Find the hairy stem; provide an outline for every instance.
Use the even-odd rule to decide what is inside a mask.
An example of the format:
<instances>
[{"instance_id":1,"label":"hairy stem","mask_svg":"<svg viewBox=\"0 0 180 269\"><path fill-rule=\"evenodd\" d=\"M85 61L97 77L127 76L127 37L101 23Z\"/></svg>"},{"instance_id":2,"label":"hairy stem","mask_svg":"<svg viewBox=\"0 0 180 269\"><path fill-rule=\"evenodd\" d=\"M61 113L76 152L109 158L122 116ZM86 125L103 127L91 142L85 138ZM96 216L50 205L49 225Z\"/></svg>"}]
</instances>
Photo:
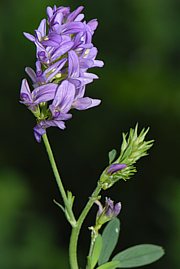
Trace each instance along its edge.
<instances>
[{"instance_id":1,"label":"hairy stem","mask_svg":"<svg viewBox=\"0 0 180 269\"><path fill-rule=\"evenodd\" d=\"M83 223L86 217L94 202L97 198L101 190L101 186L98 184L95 190L92 194L84 209L83 210L78 219L77 222L76 226L72 228L71 239L70 237L69 253L70 263L71 269L79 269L77 257L77 246L80 230Z\"/></svg>"},{"instance_id":2,"label":"hairy stem","mask_svg":"<svg viewBox=\"0 0 180 269\"><path fill-rule=\"evenodd\" d=\"M49 159L54 175L60 192L63 200L64 202L65 208L68 214L69 221L73 227L74 226L76 225L76 221L73 213L67 198L67 196L63 186L61 178L59 174L55 160L49 143L48 138L46 133L42 136L48 155Z\"/></svg>"}]
</instances>

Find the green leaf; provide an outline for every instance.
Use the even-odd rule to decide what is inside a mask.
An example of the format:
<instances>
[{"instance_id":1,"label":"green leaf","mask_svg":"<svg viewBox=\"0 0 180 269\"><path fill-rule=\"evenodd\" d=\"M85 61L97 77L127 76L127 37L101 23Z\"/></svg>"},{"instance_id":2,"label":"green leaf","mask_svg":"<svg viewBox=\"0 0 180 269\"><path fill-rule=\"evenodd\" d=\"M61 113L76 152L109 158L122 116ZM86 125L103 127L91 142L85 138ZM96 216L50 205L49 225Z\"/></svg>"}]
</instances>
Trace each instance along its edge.
<instances>
[{"instance_id":1,"label":"green leaf","mask_svg":"<svg viewBox=\"0 0 180 269\"><path fill-rule=\"evenodd\" d=\"M112 262L108 262L96 268L97 269L113 269L118 268L116 267L120 264L119 263L118 261L110 261Z\"/></svg>"},{"instance_id":2,"label":"green leaf","mask_svg":"<svg viewBox=\"0 0 180 269\"><path fill-rule=\"evenodd\" d=\"M60 207L63 212L65 212L65 208L59 203L54 199L53 202L59 207Z\"/></svg>"},{"instance_id":3,"label":"green leaf","mask_svg":"<svg viewBox=\"0 0 180 269\"><path fill-rule=\"evenodd\" d=\"M74 203L75 196L73 196L72 192L68 191L67 192L67 197L69 204L71 208L73 207L73 203Z\"/></svg>"},{"instance_id":4,"label":"green leaf","mask_svg":"<svg viewBox=\"0 0 180 269\"><path fill-rule=\"evenodd\" d=\"M98 261L98 259L100 255L102 247L102 238L100 234L96 237L96 238L93 249L92 254L90 258L91 268L94 268L96 264Z\"/></svg>"},{"instance_id":5,"label":"green leaf","mask_svg":"<svg viewBox=\"0 0 180 269\"><path fill-rule=\"evenodd\" d=\"M109 153L109 164L111 164L114 160L116 156L117 152L114 148L113 151L112 149Z\"/></svg>"},{"instance_id":6,"label":"green leaf","mask_svg":"<svg viewBox=\"0 0 180 269\"><path fill-rule=\"evenodd\" d=\"M136 267L143 266L150 263L154 262L159 259L164 255L164 251L162 247L156 245L148 244L141 244L143 245L139 245L131 247L117 254L112 260L115 261L115 260L120 262L117 268L131 268Z\"/></svg>"},{"instance_id":7,"label":"green leaf","mask_svg":"<svg viewBox=\"0 0 180 269\"><path fill-rule=\"evenodd\" d=\"M98 265L101 265L107 262L109 259L117 243L119 235L120 227L120 222L118 218L114 218L108 223L104 230L102 234L102 247L101 254L98 261Z\"/></svg>"}]
</instances>

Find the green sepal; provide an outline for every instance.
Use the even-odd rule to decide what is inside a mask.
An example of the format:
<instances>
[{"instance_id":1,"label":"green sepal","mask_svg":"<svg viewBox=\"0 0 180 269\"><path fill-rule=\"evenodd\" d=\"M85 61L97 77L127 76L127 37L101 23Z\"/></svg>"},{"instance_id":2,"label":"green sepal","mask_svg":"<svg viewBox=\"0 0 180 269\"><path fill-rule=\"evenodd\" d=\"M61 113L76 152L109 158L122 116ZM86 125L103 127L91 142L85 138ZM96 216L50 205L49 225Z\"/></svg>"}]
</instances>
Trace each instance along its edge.
<instances>
[{"instance_id":1,"label":"green sepal","mask_svg":"<svg viewBox=\"0 0 180 269\"><path fill-rule=\"evenodd\" d=\"M111 261L106 263L102 265L101 265L95 269L113 269L118 268L116 267L120 264L119 263L118 261Z\"/></svg>"},{"instance_id":2,"label":"green sepal","mask_svg":"<svg viewBox=\"0 0 180 269\"><path fill-rule=\"evenodd\" d=\"M140 244L142 245L137 245L129 248L117 254L112 260L115 261L119 261L119 266L118 264L117 268L130 268L142 266L152 263L156 261L161 258L164 254L164 251L162 247L156 245L150 244Z\"/></svg>"},{"instance_id":3,"label":"green sepal","mask_svg":"<svg viewBox=\"0 0 180 269\"><path fill-rule=\"evenodd\" d=\"M98 265L101 265L107 262L109 259L117 243L119 237L120 227L120 222L118 218L113 218L106 226L102 234L102 249L101 254L98 261Z\"/></svg>"},{"instance_id":4,"label":"green sepal","mask_svg":"<svg viewBox=\"0 0 180 269\"><path fill-rule=\"evenodd\" d=\"M110 164L114 161L117 154L117 151L114 149L110 151L108 155L109 157L109 164Z\"/></svg>"}]
</instances>

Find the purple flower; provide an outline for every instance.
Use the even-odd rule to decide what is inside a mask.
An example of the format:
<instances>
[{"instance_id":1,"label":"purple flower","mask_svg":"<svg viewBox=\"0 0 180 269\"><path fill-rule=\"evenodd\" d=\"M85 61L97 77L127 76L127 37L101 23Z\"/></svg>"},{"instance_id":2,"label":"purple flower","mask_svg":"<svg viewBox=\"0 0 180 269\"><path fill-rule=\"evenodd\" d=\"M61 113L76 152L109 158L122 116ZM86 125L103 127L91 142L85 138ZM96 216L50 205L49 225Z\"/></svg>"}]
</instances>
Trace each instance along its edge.
<instances>
[{"instance_id":1,"label":"purple flower","mask_svg":"<svg viewBox=\"0 0 180 269\"><path fill-rule=\"evenodd\" d=\"M39 122L34 129L34 134L37 141L40 142L41 140L41 136L45 133L45 129L49 127L57 127L61 129L65 129L65 126L64 121L69 119L73 116L72 115L68 113L71 108L74 99L75 91L75 86L67 81L63 81L57 89L56 92L54 99L52 103L49 107L50 113L51 111L51 116L49 119L45 120Z\"/></svg>"},{"instance_id":2,"label":"purple flower","mask_svg":"<svg viewBox=\"0 0 180 269\"><path fill-rule=\"evenodd\" d=\"M27 66L25 70L27 74L28 74L32 81L35 88L39 86L40 85L48 83L53 82L53 80L57 80L57 79L62 77L62 69L66 63L67 59L63 59L58 62L53 64L48 68L44 71L42 69L39 61L36 62L36 73L32 68L28 67Z\"/></svg>"},{"instance_id":3,"label":"purple flower","mask_svg":"<svg viewBox=\"0 0 180 269\"><path fill-rule=\"evenodd\" d=\"M121 209L121 204L120 202L115 204L114 206L114 202L111 199L106 197L105 206L106 210L105 211L106 216L110 217L112 217L110 218L115 217L120 213Z\"/></svg>"},{"instance_id":4,"label":"purple flower","mask_svg":"<svg viewBox=\"0 0 180 269\"><path fill-rule=\"evenodd\" d=\"M25 37L35 44L36 48L36 70L26 66L26 72L32 81L34 89L32 93L26 80L22 82L20 98L22 103L26 105L33 113L37 119L37 124L34 128L34 134L37 141L41 142L41 137L46 131L47 127L54 126L64 130L66 121L73 116L68 112L72 109L85 110L99 105L101 101L98 99L94 99L85 96L85 86L99 77L95 74L88 72L88 68L101 67L104 65L102 61L96 59L98 50L94 46L92 42L93 35L98 25L97 19L94 19L88 22L84 21L84 14L82 14L83 7L81 6L72 12L69 7L59 7L55 6L52 8L47 6L47 19L42 19L38 28L34 31L34 35L28 33L24 33Z\"/></svg>"},{"instance_id":5,"label":"purple flower","mask_svg":"<svg viewBox=\"0 0 180 269\"><path fill-rule=\"evenodd\" d=\"M84 86L80 88L77 89L79 90L76 90L76 94L74 98L73 105L72 103L72 108L74 108L78 110L84 110L97 106L101 103L101 100L97 99L93 99L88 97L84 97L85 90L85 86Z\"/></svg>"},{"instance_id":6,"label":"purple flower","mask_svg":"<svg viewBox=\"0 0 180 269\"><path fill-rule=\"evenodd\" d=\"M34 110L37 105L41 103L49 101L54 99L55 93L57 86L56 84L50 83L38 87L31 92L27 81L26 79L23 79L21 87L20 95L21 103L25 104L30 110Z\"/></svg>"},{"instance_id":7,"label":"purple flower","mask_svg":"<svg viewBox=\"0 0 180 269\"><path fill-rule=\"evenodd\" d=\"M114 201L109 198L106 197L105 200L105 206L103 207L101 203L98 201L96 201L96 203L99 207L99 209L97 215L98 218L102 217L102 215L108 217L106 218L110 218L110 219L117 216L120 213L121 209L121 203L119 202L114 205Z\"/></svg>"},{"instance_id":8,"label":"purple flower","mask_svg":"<svg viewBox=\"0 0 180 269\"><path fill-rule=\"evenodd\" d=\"M123 169L127 167L127 165L125 164L121 164L118 163L110 165L108 169L107 168L107 172L110 176L111 175L117 172L122 170Z\"/></svg>"},{"instance_id":9,"label":"purple flower","mask_svg":"<svg viewBox=\"0 0 180 269\"><path fill-rule=\"evenodd\" d=\"M93 229L97 234L98 232L98 231L101 227L104 224L109 221L113 218L118 216L121 210L121 203L119 202L115 204L114 203L111 199L106 197L105 200L105 206L102 205L99 200L97 200L94 202L98 205L99 209L97 213L96 219L96 223Z\"/></svg>"}]
</instances>

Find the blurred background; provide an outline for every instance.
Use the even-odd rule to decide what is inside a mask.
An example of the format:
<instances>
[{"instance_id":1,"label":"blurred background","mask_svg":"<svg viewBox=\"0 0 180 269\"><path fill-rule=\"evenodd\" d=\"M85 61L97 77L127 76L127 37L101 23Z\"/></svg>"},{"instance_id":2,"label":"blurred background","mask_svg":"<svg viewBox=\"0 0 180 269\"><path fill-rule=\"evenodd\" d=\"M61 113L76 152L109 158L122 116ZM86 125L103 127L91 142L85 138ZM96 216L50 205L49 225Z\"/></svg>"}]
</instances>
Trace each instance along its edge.
<instances>
[{"instance_id":1,"label":"blurred background","mask_svg":"<svg viewBox=\"0 0 180 269\"><path fill-rule=\"evenodd\" d=\"M84 1L12 0L1 0L0 7L1 104L0 109L1 120L0 159L0 269L68 269L68 247L70 228L58 207L53 203L53 199L61 201L43 144L36 143L32 130L35 120L25 106L19 104L19 93L21 81L25 76L24 67L29 66L34 67L35 49L32 43L25 39L22 33L24 31L33 33L41 19L45 17L46 5L71 5L72 9L84 4L86 21L97 17L100 23L93 42L99 49L99 58L105 62L104 68L93 71L101 78L87 87L87 96L103 99L101 106L84 112L74 111L73 118L67 122L67 129L63 131L51 128L48 133L66 188L72 191L76 198L74 207L77 216L82 209L96 184L97 179L108 162L108 153L112 148L120 149L121 133L126 132L138 122L140 128L150 126L149 139L156 139L150 155L138 162L138 172L135 177L127 182L120 182L101 197L109 196L117 202L121 201L123 206L121 216L121 236L116 252L134 244L151 243L162 245L166 251L166 257L146 268L153 269L169 268L178 269L180 262L179 248L180 234L180 174L179 170L180 92L180 0L113 0L109 1L99 0ZM93 207L83 227L79 247L81 266L84 266L90 235L88 227L94 224L97 208Z\"/></svg>"}]
</instances>

